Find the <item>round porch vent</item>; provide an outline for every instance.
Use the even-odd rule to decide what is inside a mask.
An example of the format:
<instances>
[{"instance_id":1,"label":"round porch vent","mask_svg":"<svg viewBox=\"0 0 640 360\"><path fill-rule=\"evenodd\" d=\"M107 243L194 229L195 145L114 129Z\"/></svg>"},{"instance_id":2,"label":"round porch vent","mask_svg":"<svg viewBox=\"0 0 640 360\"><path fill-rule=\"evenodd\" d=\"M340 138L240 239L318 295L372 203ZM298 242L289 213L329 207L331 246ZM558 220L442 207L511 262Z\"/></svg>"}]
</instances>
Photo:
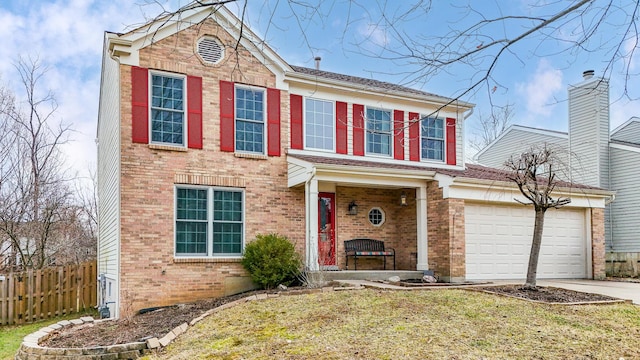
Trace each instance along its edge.
<instances>
[{"instance_id":1,"label":"round porch vent","mask_svg":"<svg viewBox=\"0 0 640 360\"><path fill-rule=\"evenodd\" d=\"M210 64L217 64L224 56L224 48L216 38L212 37L203 37L198 41L197 46L197 52L203 61Z\"/></svg>"}]
</instances>

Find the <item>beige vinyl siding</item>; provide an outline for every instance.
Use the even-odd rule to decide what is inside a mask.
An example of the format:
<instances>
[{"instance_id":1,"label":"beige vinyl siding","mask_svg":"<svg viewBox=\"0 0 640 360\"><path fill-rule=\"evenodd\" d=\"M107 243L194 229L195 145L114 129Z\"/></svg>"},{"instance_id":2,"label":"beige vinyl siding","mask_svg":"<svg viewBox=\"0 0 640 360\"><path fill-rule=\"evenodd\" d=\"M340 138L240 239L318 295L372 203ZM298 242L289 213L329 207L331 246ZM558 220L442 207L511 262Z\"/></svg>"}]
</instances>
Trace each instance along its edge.
<instances>
[{"instance_id":1,"label":"beige vinyl siding","mask_svg":"<svg viewBox=\"0 0 640 360\"><path fill-rule=\"evenodd\" d=\"M616 191L616 198L614 202L610 204L611 218L612 222L613 248L608 250L612 250L616 252L640 252L640 231L638 231L640 224L640 191L638 191L639 184L638 169L640 162L640 148L636 151L625 150L611 147L611 189Z\"/></svg>"},{"instance_id":2,"label":"beige vinyl siding","mask_svg":"<svg viewBox=\"0 0 640 360\"><path fill-rule=\"evenodd\" d=\"M119 194L120 170L119 166L120 154L119 149L120 143L119 136L120 132L119 127L120 120L119 115L120 102L119 83L119 64L109 57L108 50L103 54L102 75L100 90L100 99L98 121L98 215L99 226L98 231L98 271L117 281L119 268Z\"/></svg>"},{"instance_id":3,"label":"beige vinyl siding","mask_svg":"<svg viewBox=\"0 0 640 360\"><path fill-rule=\"evenodd\" d=\"M611 140L629 142L637 144L640 144L640 121L631 121L624 127L620 129L611 135Z\"/></svg>"},{"instance_id":4,"label":"beige vinyl siding","mask_svg":"<svg viewBox=\"0 0 640 360\"><path fill-rule=\"evenodd\" d=\"M569 87L569 137L570 165L572 181L577 183L600 187L608 189L608 150L609 128L609 103L608 84L605 80L595 79L590 82Z\"/></svg>"},{"instance_id":5,"label":"beige vinyl siding","mask_svg":"<svg viewBox=\"0 0 640 360\"><path fill-rule=\"evenodd\" d=\"M541 146L545 143L559 150L562 160L566 161L567 138L559 134L556 136L548 134L542 133L536 130L532 131L516 127L512 127L511 129L491 145L481 154L477 157L477 161L481 164L490 167L499 168L503 168L504 163L513 155L518 155L531 148L531 146Z\"/></svg>"}]
</instances>

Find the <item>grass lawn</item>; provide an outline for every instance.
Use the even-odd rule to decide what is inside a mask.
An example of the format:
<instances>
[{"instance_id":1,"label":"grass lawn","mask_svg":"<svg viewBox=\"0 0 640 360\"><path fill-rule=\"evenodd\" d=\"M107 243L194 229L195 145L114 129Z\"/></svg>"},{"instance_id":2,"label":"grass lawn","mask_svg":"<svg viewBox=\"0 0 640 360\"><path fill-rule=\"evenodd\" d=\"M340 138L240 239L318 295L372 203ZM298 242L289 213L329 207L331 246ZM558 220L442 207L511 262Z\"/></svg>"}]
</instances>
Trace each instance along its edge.
<instances>
[{"instance_id":1,"label":"grass lawn","mask_svg":"<svg viewBox=\"0 0 640 360\"><path fill-rule=\"evenodd\" d=\"M41 328L62 320L76 319L86 315L97 316L93 313L86 314L81 312L59 317L24 325L0 326L0 359L2 360L13 359L21 344L22 340L25 336L38 330Z\"/></svg>"},{"instance_id":2,"label":"grass lawn","mask_svg":"<svg viewBox=\"0 0 640 360\"><path fill-rule=\"evenodd\" d=\"M640 358L640 307L628 304L575 306L542 305L487 294L448 289L432 291L395 291L363 290L284 297L247 303L213 314L182 335L161 354L148 359L373 359L423 359L427 358L554 359L559 358L596 359Z\"/></svg>"}]
</instances>

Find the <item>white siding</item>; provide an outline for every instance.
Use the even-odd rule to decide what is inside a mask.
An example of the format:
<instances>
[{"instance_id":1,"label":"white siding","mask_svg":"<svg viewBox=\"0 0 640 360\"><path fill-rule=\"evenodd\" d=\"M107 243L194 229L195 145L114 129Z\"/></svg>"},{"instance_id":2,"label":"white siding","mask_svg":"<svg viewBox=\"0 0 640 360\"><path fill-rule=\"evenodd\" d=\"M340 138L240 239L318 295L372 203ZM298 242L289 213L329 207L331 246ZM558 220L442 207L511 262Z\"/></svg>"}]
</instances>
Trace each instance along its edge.
<instances>
[{"instance_id":1,"label":"white siding","mask_svg":"<svg viewBox=\"0 0 640 360\"><path fill-rule=\"evenodd\" d=\"M640 164L640 148L638 152L611 148L611 167L612 171L611 182L611 189L616 191L616 200L610 205L612 225L613 245L612 250L616 252L640 252L640 233L638 229L640 226L640 191L638 191L638 164Z\"/></svg>"},{"instance_id":2,"label":"white siding","mask_svg":"<svg viewBox=\"0 0 640 360\"><path fill-rule=\"evenodd\" d=\"M120 157L119 145L120 121L119 113L120 105L119 78L119 64L109 57L107 49L103 55L102 74L100 89L100 98L98 120L98 203L98 274L105 274L110 280L112 299L104 299L110 301L117 300L119 267L119 244L120 234L119 217L120 213L119 209ZM117 316L116 312L117 306L110 306L112 315Z\"/></svg>"},{"instance_id":3,"label":"white siding","mask_svg":"<svg viewBox=\"0 0 640 360\"><path fill-rule=\"evenodd\" d=\"M607 80L595 79L577 85L569 87L569 137L570 167L572 180L578 183L605 188L608 188L608 160L609 118L609 89Z\"/></svg>"},{"instance_id":4,"label":"white siding","mask_svg":"<svg viewBox=\"0 0 640 360\"><path fill-rule=\"evenodd\" d=\"M629 142L637 144L640 144L640 121L635 120L630 122L625 126L621 128L611 135L612 140L620 141Z\"/></svg>"},{"instance_id":5,"label":"white siding","mask_svg":"<svg viewBox=\"0 0 640 360\"><path fill-rule=\"evenodd\" d=\"M546 143L553 148L558 149L561 159L566 160L567 139L563 136L555 136L537 131L530 131L516 127L512 127L500 138L488 147L477 157L477 161L481 164L490 167L499 168L503 168L505 161L509 159L512 155L518 155L528 150L533 146L540 146Z\"/></svg>"}]
</instances>

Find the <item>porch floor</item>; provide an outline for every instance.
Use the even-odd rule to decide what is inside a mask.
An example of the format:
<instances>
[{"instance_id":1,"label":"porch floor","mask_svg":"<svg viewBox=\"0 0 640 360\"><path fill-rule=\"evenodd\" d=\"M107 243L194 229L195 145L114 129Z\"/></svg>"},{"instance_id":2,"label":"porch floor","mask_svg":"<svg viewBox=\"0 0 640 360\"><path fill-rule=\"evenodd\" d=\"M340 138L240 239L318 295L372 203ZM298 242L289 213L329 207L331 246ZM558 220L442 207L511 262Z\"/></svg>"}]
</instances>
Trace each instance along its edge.
<instances>
[{"instance_id":1,"label":"porch floor","mask_svg":"<svg viewBox=\"0 0 640 360\"><path fill-rule=\"evenodd\" d=\"M325 279L330 281L347 280L387 280L393 276L398 276L401 280L414 279L421 279L423 275L423 271L389 270L343 270L341 271L326 271L323 275Z\"/></svg>"}]
</instances>

